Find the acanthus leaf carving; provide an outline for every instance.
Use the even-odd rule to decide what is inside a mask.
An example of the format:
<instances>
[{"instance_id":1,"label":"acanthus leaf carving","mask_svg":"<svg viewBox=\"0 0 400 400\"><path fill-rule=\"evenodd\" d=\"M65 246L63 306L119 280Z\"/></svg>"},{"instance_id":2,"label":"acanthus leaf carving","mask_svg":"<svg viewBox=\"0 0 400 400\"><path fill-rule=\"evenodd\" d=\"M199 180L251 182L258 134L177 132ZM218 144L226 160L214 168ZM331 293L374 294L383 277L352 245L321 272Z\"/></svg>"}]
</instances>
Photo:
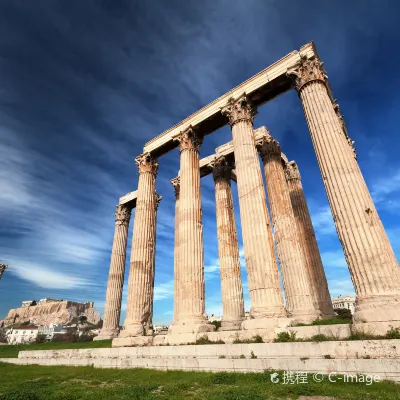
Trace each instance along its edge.
<instances>
[{"instance_id":1,"label":"acanthus leaf carving","mask_svg":"<svg viewBox=\"0 0 400 400\"><path fill-rule=\"evenodd\" d=\"M298 180L299 181L301 180L301 176L296 162L295 161L291 161L287 163L286 164L284 169L286 178L287 181L294 181Z\"/></svg>"},{"instance_id":2,"label":"acanthus leaf carving","mask_svg":"<svg viewBox=\"0 0 400 400\"><path fill-rule=\"evenodd\" d=\"M186 129L173 137L174 140L179 142L179 146L181 152L185 150L195 151L199 152L200 147L203 142L204 136L201 134L194 128L191 125Z\"/></svg>"},{"instance_id":3,"label":"acanthus leaf carving","mask_svg":"<svg viewBox=\"0 0 400 400\"><path fill-rule=\"evenodd\" d=\"M230 182L231 176L232 171L234 167L232 162L230 162L223 156L217 158L212 162L213 174L214 180L222 179L226 180Z\"/></svg>"},{"instance_id":4,"label":"acanthus leaf carving","mask_svg":"<svg viewBox=\"0 0 400 400\"><path fill-rule=\"evenodd\" d=\"M153 173L151 174L157 175L158 167L158 163L156 159L149 153L144 153L135 158L135 161L138 167L139 174L144 173Z\"/></svg>"},{"instance_id":5,"label":"acanthus leaf carving","mask_svg":"<svg viewBox=\"0 0 400 400\"><path fill-rule=\"evenodd\" d=\"M118 225L129 225L131 214L132 209L131 208L126 206L127 205L119 205L116 207L115 218L115 224Z\"/></svg>"},{"instance_id":6,"label":"acanthus leaf carving","mask_svg":"<svg viewBox=\"0 0 400 400\"><path fill-rule=\"evenodd\" d=\"M221 113L226 116L231 127L238 122L243 121L247 121L253 124L254 117L257 113L256 108L252 105L247 96L245 92L238 99L230 98L226 106L221 109Z\"/></svg>"},{"instance_id":7,"label":"acanthus leaf carving","mask_svg":"<svg viewBox=\"0 0 400 400\"><path fill-rule=\"evenodd\" d=\"M267 158L272 155L277 155L281 158L281 150L279 142L270 135L266 135L256 141L256 147L260 154L263 160Z\"/></svg>"},{"instance_id":8,"label":"acanthus leaf carving","mask_svg":"<svg viewBox=\"0 0 400 400\"><path fill-rule=\"evenodd\" d=\"M303 57L300 61L298 65L294 68L288 69L286 75L292 79L294 83L295 88L299 93L304 86L310 82L315 81L320 81L326 84L328 77L322 63L318 58L310 59Z\"/></svg>"}]
</instances>

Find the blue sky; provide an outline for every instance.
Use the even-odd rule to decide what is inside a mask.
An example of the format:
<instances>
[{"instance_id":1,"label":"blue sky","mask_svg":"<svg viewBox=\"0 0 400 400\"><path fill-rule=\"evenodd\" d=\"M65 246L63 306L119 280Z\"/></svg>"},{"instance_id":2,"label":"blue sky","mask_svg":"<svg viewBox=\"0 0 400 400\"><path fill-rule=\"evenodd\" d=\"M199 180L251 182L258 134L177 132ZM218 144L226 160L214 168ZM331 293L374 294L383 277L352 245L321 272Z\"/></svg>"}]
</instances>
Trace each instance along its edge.
<instances>
[{"instance_id":1,"label":"blue sky","mask_svg":"<svg viewBox=\"0 0 400 400\"><path fill-rule=\"evenodd\" d=\"M114 225L114 210L119 197L137 188L137 169L133 160L149 140L290 52L314 40L345 118L350 136L355 140L360 165L398 258L400 254L400 159L398 155L400 116L400 77L398 73L400 28L397 18L400 6L394 1L253 1L110 1L3 0L0 5L0 260L10 265L0 283L0 318L23 300L52 297L81 301L94 301L99 311L103 311ZM353 288L337 237L300 102L293 90L261 107L254 126L266 125L281 144L283 151L299 165L332 296L352 294ZM175 150L159 160L157 190L163 197L158 214L154 322L170 323L173 307L173 253L174 193L169 180L178 174L179 152ZM205 255L206 307L209 314L221 314L221 300L217 250L213 180L209 177L202 180ZM217 146L231 140L230 128L226 127L205 138L201 151L202 157L212 154ZM246 309L249 305L245 265L242 259ZM236 185L232 184L240 236L240 224Z\"/></svg>"}]
</instances>

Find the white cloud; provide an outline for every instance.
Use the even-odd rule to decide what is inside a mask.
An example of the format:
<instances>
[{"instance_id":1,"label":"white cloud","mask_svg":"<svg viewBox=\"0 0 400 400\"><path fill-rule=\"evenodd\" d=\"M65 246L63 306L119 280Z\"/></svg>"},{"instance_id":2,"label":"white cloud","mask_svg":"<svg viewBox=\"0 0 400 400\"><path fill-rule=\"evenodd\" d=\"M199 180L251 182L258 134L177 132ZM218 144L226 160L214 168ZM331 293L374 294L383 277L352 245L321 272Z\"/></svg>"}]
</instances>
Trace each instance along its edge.
<instances>
[{"instance_id":1,"label":"white cloud","mask_svg":"<svg viewBox=\"0 0 400 400\"><path fill-rule=\"evenodd\" d=\"M12 268L9 268L9 272L16 275L21 279L28 281L42 288L59 289L74 289L84 287L90 285L90 283L87 279L62 272L54 270L54 267L46 267L33 263L15 260L11 260Z\"/></svg>"},{"instance_id":2,"label":"white cloud","mask_svg":"<svg viewBox=\"0 0 400 400\"><path fill-rule=\"evenodd\" d=\"M337 297L341 295L355 295L355 293L353 285L351 279L333 279L328 282L329 286L329 290L331 295L331 297Z\"/></svg>"},{"instance_id":3,"label":"white cloud","mask_svg":"<svg viewBox=\"0 0 400 400\"><path fill-rule=\"evenodd\" d=\"M174 292L174 282L175 281L172 280L165 282L159 284L155 286L154 291L154 301L162 300L170 298L173 298Z\"/></svg>"}]
</instances>

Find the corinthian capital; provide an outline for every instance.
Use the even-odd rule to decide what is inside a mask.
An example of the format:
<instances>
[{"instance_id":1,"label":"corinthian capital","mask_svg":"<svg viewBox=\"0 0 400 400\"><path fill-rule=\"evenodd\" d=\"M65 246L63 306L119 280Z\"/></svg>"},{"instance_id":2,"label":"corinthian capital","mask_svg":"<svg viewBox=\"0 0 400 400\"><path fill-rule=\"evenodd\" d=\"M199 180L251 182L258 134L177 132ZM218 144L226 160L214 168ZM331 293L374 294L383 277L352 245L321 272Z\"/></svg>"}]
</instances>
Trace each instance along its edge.
<instances>
[{"instance_id":1,"label":"corinthian capital","mask_svg":"<svg viewBox=\"0 0 400 400\"><path fill-rule=\"evenodd\" d=\"M181 152L185 150L197 151L198 152L203 141L203 135L198 132L190 125L188 128L176 135L173 139L179 142L180 150Z\"/></svg>"},{"instance_id":2,"label":"corinthian capital","mask_svg":"<svg viewBox=\"0 0 400 400\"><path fill-rule=\"evenodd\" d=\"M115 220L115 224L118 225L123 225L128 226L129 224L130 219L131 215L131 208L126 206L127 205L119 205L116 207Z\"/></svg>"},{"instance_id":3,"label":"corinthian capital","mask_svg":"<svg viewBox=\"0 0 400 400\"><path fill-rule=\"evenodd\" d=\"M212 164L213 170L213 175L215 182L219 179L223 179L228 181L229 182L231 178L231 173L233 168L233 164L232 163L227 161L226 157L221 156L214 160Z\"/></svg>"},{"instance_id":4,"label":"corinthian capital","mask_svg":"<svg viewBox=\"0 0 400 400\"><path fill-rule=\"evenodd\" d=\"M157 174L158 168L158 163L156 159L149 153L144 153L135 158L135 161L138 167L139 173L139 174L144 173L151 173L155 175Z\"/></svg>"},{"instance_id":5,"label":"corinthian capital","mask_svg":"<svg viewBox=\"0 0 400 400\"><path fill-rule=\"evenodd\" d=\"M270 135L266 135L256 141L256 146L263 160L271 156L272 155L277 155L281 158L281 150L279 142L271 136Z\"/></svg>"},{"instance_id":6,"label":"corinthian capital","mask_svg":"<svg viewBox=\"0 0 400 400\"><path fill-rule=\"evenodd\" d=\"M228 117L229 123L232 126L241 121L247 121L253 124L254 117L256 114L256 108L252 106L245 93L242 96L235 100L234 98L230 98L227 105L220 110L222 114Z\"/></svg>"},{"instance_id":7,"label":"corinthian capital","mask_svg":"<svg viewBox=\"0 0 400 400\"><path fill-rule=\"evenodd\" d=\"M291 161L285 164L285 172L286 180L289 181L296 181L296 180L300 181L301 179L300 173L297 165L295 161Z\"/></svg>"},{"instance_id":8,"label":"corinthian capital","mask_svg":"<svg viewBox=\"0 0 400 400\"><path fill-rule=\"evenodd\" d=\"M176 198L179 194L180 190L180 178L179 176L174 178L170 181L174 188Z\"/></svg>"},{"instance_id":9,"label":"corinthian capital","mask_svg":"<svg viewBox=\"0 0 400 400\"><path fill-rule=\"evenodd\" d=\"M289 78L293 79L295 88L299 93L303 87L310 82L315 81L320 81L327 84L327 79L328 77L323 67L323 63L317 58L312 59L302 58L299 63L295 68L289 69L286 74Z\"/></svg>"},{"instance_id":10,"label":"corinthian capital","mask_svg":"<svg viewBox=\"0 0 400 400\"><path fill-rule=\"evenodd\" d=\"M6 269L8 268L8 265L4 264L0 264L0 281L5 270Z\"/></svg>"},{"instance_id":11,"label":"corinthian capital","mask_svg":"<svg viewBox=\"0 0 400 400\"><path fill-rule=\"evenodd\" d=\"M155 210L157 211L159 204L161 201L162 200L162 196L160 194L156 193L155 194Z\"/></svg>"}]
</instances>

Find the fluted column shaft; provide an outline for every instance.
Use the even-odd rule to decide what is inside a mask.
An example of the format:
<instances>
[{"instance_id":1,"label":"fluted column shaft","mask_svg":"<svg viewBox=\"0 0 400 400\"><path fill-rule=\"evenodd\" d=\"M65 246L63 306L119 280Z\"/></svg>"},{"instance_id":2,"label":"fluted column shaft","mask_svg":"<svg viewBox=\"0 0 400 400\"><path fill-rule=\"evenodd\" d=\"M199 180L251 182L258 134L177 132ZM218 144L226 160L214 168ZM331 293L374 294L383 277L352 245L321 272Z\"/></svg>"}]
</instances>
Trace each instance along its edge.
<instances>
[{"instance_id":1,"label":"fluted column shaft","mask_svg":"<svg viewBox=\"0 0 400 400\"><path fill-rule=\"evenodd\" d=\"M175 229L174 252L174 324L178 321L177 319L179 314L180 296L180 288L181 286L179 278L179 224L179 217L180 187L180 178L178 177L171 180L172 185L173 183L176 198L175 205Z\"/></svg>"},{"instance_id":2,"label":"fluted column shaft","mask_svg":"<svg viewBox=\"0 0 400 400\"><path fill-rule=\"evenodd\" d=\"M271 250L268 230L269 226L269 218L258 155L256 150L253 129L253 122L254 110L249 103L245 95L237 100L230 100L227 106L221 111L228 116L232 131L235 160L235 167L237 178L244 250L251 303L250 313L253 318L278 317L286 316L280 286L275 256Z\"/></svg>"},{"instance_id":3,"label":"fluted column shaft","mask_svg":"<svg viewBox=\"0 0 400 400\"><path fill-rule=\"evenodd\" d=\"M291 161L285 165L285 173L289 191L290 198L296 222L297 230L305 263L309 277L315 306L321 312L323 316L331 316L335 315L333 309L327 281L320 254L311 218L305 197L301 181L301 177L295 162Z\"/></svg>"},{"instance_id":4,"label":"fluted column shaft","mask_svg":"<svg viewBox=\"0 0 400 400\"><path fill-rule=\"evenodd\" d=\"M205 297L204 264L203 232L200 184L199 150L203 137L190 127L175 137L180 146L180 180L178 240L178 267L177 271L179 288L179 305L176 309L177 313L176 322L170 328L171 333L185 333L213 330L214 326L210 325L205 316ZM175 325L181 325L177 329Z\"/></svg>"},{"instance_id":5,"label":"fluted column shaft","mask_svg":"<svg viewBox=\"0 0 400 400\"><path fill-rule=\"evenodd\" d=\"M304 322L309 322L320 316L314 306L309 280L300 246L300 241L297 233L297 229L294 216L281 159L281 151L279 143L269 135L263 138L257 145L262 157L265 171L267 191L270 205L273 224L275 241L281 269L286 299L286 306L289 316L295 317Z\"/></svg>"},{"instance_id":6,"label":"fluted column shaft","mask_svg":"<svg viewBox=\"0 0 400 400\"><path fill-rule=\"evenodd\" d=\"M320 60L302 60L297 69L288 71L289 75L294 77L295 86L301 99L325 187L336 227L350 271L357 295L357 299L354 322L364 322L400 320L400 277L398 264L361 172L347 141L340 121L336 113L327 89L327 77Z\"/></svg>"},{"instance_id":7,"label":"fluted column shaft","mask_svg":"<svg viewBox=\"0 0 400 400\"><path fill-rule=\"evenodd\" d=\"M122 337L139 336L145 334L145 328L148 324L152 310L155 260L155 236L156 214L157 199L155 189L155 181L158 165L155 159L148 154L144 154L136 158L139 171L138 192L134 225L132 241L132 247L130 261L130 270L128 286L128 293L127 310L125 324L125 328L120 335Z\"/></svg>"},{"instance_id":8,"label":"fluted column shaft","mask_svg":"<svg viewBox=\"0 0 400 400\"><path fill-rule=\"evenodd\" d=\"M243 291L240 267L240 257L233 204L231 184L231 175L232 167L223 157L215 161L213 169L213 173L215 184L216 212L218 243L218 248L222 296L223 316L221 324L221 330L230 330L239 329L244 318L244 304Z\"/></svg>"},{"instance_id":9,"label":"fluted column shaft","mask_svg":"<svg viewBox=\"0 0 400 400\"><path fill-rule=\"evenodd\" d=\"M112 251L105 303L103 325L98 338L107 339L118 336L124 279L127 241L130 217L131 217L131 208L124 205L119 205L116 207L115 220L115 227Z\"/></svg>"}]
</instances>

